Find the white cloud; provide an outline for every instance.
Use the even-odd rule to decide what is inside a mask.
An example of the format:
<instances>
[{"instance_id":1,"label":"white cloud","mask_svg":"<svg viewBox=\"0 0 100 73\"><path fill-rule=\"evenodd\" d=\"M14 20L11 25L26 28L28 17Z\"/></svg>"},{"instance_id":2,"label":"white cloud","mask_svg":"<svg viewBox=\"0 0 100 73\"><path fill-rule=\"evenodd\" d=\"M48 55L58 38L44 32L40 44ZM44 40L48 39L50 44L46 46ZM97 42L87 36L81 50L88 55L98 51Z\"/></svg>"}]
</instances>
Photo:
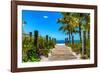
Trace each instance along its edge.
<instances>
[{"instance_id":1,"label":"white cloud","mask_svg":"<svg viewBox=\"0 0 100 73\"><path fill-rule=\"evenodd\" d=\"M43 16L43 18L47 19L49 17L47 16Z\"/></svg>"}]
</instances>

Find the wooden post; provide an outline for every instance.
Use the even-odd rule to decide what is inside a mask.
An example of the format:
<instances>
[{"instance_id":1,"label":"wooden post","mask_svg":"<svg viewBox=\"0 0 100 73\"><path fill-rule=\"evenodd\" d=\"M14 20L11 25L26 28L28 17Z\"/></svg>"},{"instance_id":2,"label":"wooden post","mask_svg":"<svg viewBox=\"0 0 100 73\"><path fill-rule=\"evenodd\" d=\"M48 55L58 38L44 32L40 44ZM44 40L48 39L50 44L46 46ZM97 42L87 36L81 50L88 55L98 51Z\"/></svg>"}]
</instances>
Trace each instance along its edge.
<instances>
[{"instance_id":1,"label":"wooden post","mask_svg":"<svg viewBox=\"0 0 100 73\"><path fill-rule=\"evenodd\" d=\"M36 31L38 30L34 31L34 44L37 48L38 44L38 31Z\"/></svg>"},{"instance_id":2,"label":"wooden post","mask_svg":"<svg viewBox=\"0 0 100 73\"><path fill-rule=\"evenodd\" d=\"M32 32L29 32L30 41L32 41Z\"/></svg>"},{"instance_id":3,"label":"wooden post","mask_svg":"<svg viewBox=\"0 0 100 73\"><path fill-rule=\"evenodd\" d=\"M36 49L37 54L39 55L39 51L38 44L38 31L36 29L34 32L34 45Z\"/></svg>"},{"instance_id":4,"label":"wooden post","mask_svg":"<svg viewBox=\"0 0 100 73\"><path fill-rule=\"evenodd\" d=\"M48 43L48 35L46 35L46 43Z\"/></svg>"},{"instance_id":5,"label":"wooden post","mask_svg":"<svg viewBox=\"0 0 100 73\"><path fill-rule=\"evenodd\" d=\"M51 37L49 37L50 42L51 41Z\"/></svg>"},{"instance_id":6,"label":"wooden post","mask_svg":"<svg viewBox=\"0 0 100 73\"><path fill-rule=\"evenodd\" d=\"M29 32L30 37L32 37L32 32Z\"/></svg>"},{"instance_id":7,"label":"wooden post","mask_svg":"<svg viewBox=\"0 0 100 73\"><path fill-rule=\"evenodd\" d=\"M65 38L65 46L67 43L67 38Z\"/></svg>"},{"instance_id":8,"label":"wooden post","mask_svg":"<svg viewBox=\"0 0 100 73\"><path fill-rule=\"evenodd\" d=\"M45 40L46 49L48 49L49 42L49 38L47 34L46 36L46 40L45 38L46 42Z\"/></svg>"},{"instance_id":9,"label":"wooden post","mask_svg":"<svg viewBox=\"0 0 100 73\"><path fill-rule=\"evenodd\" d=\"M52 38L52 43L53 49L55 46L55 40L56 39Z\"/></svg>"},{"instance_id":10,"label":"wooden post","mask_svg":"<svg viewBox=\"0 0 100 73\"><path fill-rule=\"evenodd\" d=\"M55 46L56 44L56 38L54 38Z\"/></svg>"}]
</instances>

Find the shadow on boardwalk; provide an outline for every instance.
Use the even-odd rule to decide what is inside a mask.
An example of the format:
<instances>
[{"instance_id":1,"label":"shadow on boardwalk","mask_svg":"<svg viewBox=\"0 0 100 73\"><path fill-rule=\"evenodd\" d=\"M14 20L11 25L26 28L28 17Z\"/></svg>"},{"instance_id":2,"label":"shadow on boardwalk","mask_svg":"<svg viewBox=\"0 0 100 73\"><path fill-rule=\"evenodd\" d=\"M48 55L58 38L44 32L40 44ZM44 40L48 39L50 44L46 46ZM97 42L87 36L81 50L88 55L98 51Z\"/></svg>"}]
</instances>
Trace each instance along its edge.
<instances>
[{"instance_id":1,"label":"shadow on boardwalk","mask_svg":"<svg viewBox=\"0 0 100 73\"><path fill-rule=\"evenodd\" d=\"M50 52L48 58L46 58L42 56L41 61L51 61L62 60L66 60L77 59L76 55L74 54L70 48L64 45L56 45L54 49L50 49L52 50Z\"/></svg>"}]
</instances>

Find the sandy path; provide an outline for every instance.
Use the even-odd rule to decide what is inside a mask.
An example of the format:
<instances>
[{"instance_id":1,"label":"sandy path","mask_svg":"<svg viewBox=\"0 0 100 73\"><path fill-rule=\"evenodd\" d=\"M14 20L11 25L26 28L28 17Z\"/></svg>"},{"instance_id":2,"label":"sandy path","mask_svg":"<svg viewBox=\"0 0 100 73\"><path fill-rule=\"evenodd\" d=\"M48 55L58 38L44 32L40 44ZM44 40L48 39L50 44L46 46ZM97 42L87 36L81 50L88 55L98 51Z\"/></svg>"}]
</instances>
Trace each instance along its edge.
<instances>
[{"instance_id":1,"label":"sandy path","mask_svg":"<svg viewBox=\"0 0 100 73\"><path fill-rule=\"evenodd\" d=\"M54 49L52 49L50 55L49 56L49 60L65 60L76 59L76 57L73 53L72 50L64 45L56 45Z\"/></svg>"},{"instance_id":2,"label":"sandy path","mask_svg":"<svg viewBox=\"0 0 100 73\"><path fill-rule=\"evenodd\" d=\"M41 61L49 61L62 60L66 60L77 59L77 58L74 53L73 53L71 49L64 45L56 45L54 49L51 49L50 54L49 52L49 57L47 58L48 57L43 57L43 55Z\"/></svg>"}]
</instances>

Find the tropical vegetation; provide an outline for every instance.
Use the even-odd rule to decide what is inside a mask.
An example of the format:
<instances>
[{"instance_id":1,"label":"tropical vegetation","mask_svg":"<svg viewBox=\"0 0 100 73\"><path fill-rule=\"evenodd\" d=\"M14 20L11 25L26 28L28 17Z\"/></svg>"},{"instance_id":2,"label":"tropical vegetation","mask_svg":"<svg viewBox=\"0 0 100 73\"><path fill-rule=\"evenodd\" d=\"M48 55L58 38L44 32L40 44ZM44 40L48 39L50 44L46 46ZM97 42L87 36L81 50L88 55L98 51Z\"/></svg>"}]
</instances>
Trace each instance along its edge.
<instances>
[{"instance_id":1,"label":"tropical vegetation","mask_svg":"<svg viewBox=\"0 0 100 73\"><path fill-rule=\"evenodd\" d=\"M60 26L59 31L62 31L66 36L67 37L63 39L65 39L65 45L69 47L71 47L71 48L76 54L80 54L82 59L85 59L90 58L90 14L88 13L76 13L72 12L74 13L70 12L61 12L62 17L59 18L58 17L57 22ZM23 32L22 35L22 62L37 62L41 60L41 56L49 57L48 56L48 55L51 49L55 48L56 42L56 38L51 37L48 35L42 36L40 35L38 30L32 31L34 32L25 33L23 29L22 32ZM75 40L75 35L78 34L79 36L79 40ZM24 22L22 23L26 24L28 23ZM76 42L77 41L79 42Z\"/></svg>"},{"instance_id":2,"label":"tropical vegetation","mask_svg":"<svg viewBox=\"0 0 100 73\"><path fill-rule=\"evenodd\" d=\"M80 57L85 58L89 58L90 56L90 14L88 13L77 13L65 12L60 13L62 14L62 17L57 20L58 24L59 22L61 26L59 29L61 31L62 31L67 35L69 35L69 37L67 37L67 41L68 43L66 45L71 47L73 51L74 51L81 54L82 56ZM77 32L78 33L80 37L79 43L75 43L74 36Z\"/></svg>"},{"instance_id":3,"label":"tropical vegetation","mask_svg":"<svg viewBox=\"0 0 100 73\"><path fill-rule=\"evenodd\" d=\"M40 35L39 34L37 30L33 32L35 33L34 34L33 36L31 31L29 34L27 34L23 33L23 38L22 36L23 39L22 44L23 42L22 47L22 61L25 62L36 62L41 60L41 55L46 56L47 58L50 49L51 49L55 47L54 45L56 44L56 39L54 38L52 38L47 35L44 37L43 37Z\"/></svg>"}]
</instances>

